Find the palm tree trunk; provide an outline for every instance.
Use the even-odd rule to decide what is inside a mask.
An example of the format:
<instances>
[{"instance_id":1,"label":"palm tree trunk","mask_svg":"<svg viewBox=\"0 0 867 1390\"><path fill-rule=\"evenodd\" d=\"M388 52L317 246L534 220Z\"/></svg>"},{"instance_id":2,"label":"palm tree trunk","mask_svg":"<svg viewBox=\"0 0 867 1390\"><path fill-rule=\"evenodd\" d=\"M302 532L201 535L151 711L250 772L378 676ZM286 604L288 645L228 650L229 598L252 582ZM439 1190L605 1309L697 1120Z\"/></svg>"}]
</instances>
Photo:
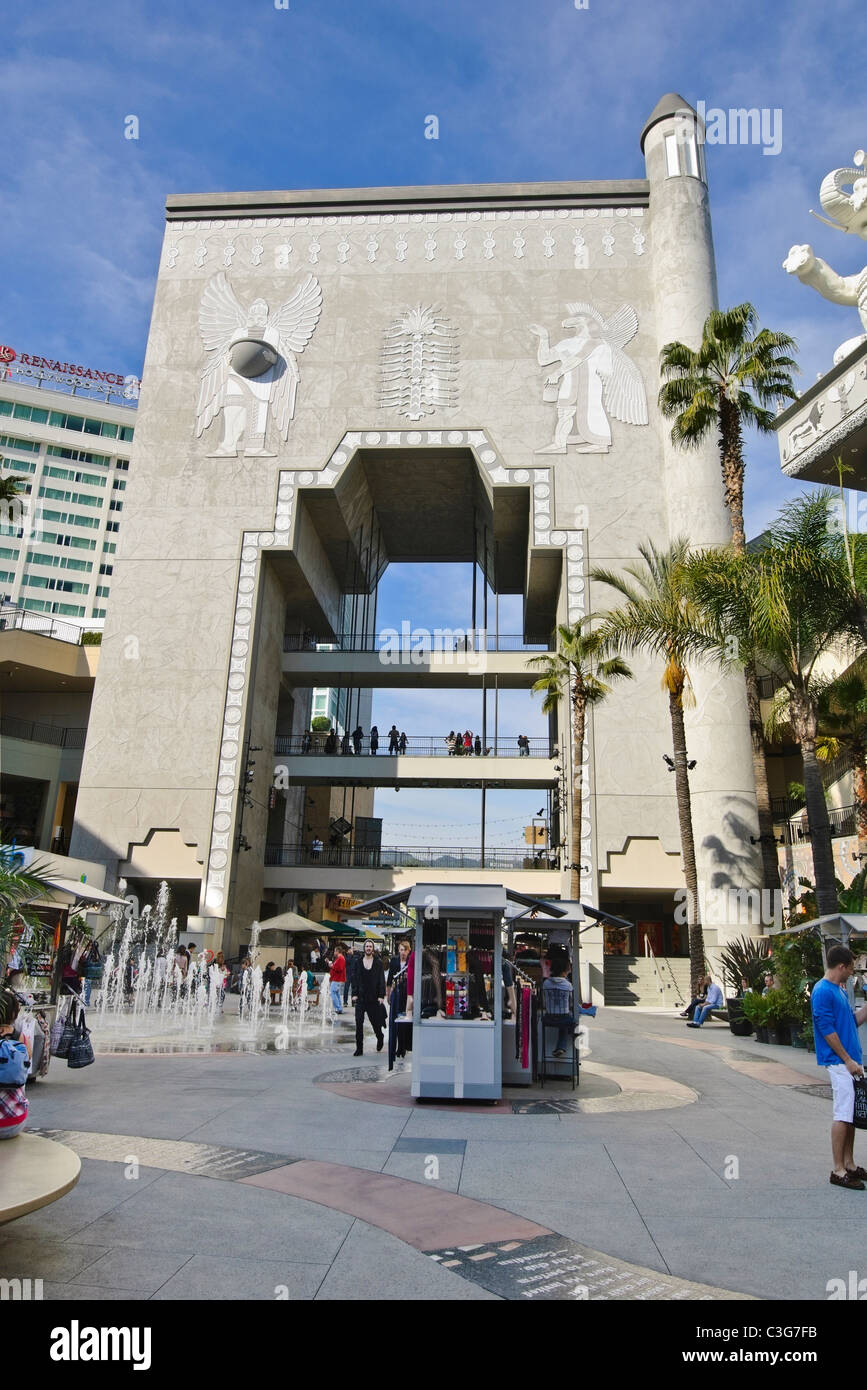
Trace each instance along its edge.
<instances>
[{"instance_id":1,"label":"palm tree trunk","mask_svg":"<svg viewBox=\"0 0 867 1390\"><path fill-rule=\"evenodd\" d=\"M792 725L800 746L802 757L806 807L811 841L817 909L820 916L835 914L839 910L834 871L830 824L827 808L821 771L816 752L817 719L815 710L801 693L796 691L791 701Z\"/></svg>"},{"instance_id":2,"label":"palm tree trunk","mask_svg":"<svg viewBox=\"0 0 867 1390\"><path fill-rule=\"evenodd\" d=\"M752 753L753 770L758 814L759 838L763 869L763 888L773 892L779 892L781 884L766 764L764 738L757 677L754 664L750 663L745 670L745 675Z\"/></svg>"},{"instance_id":3,"label":"palm tree trunk","mask_svg":"<svg viewBox=\"0 0 867 1390\"><path fill-rule=\"evenodd\" d=\"M573 697L572 722L572 788L570 897L574 900L580 900L581 887L580 882L582 816L583 749L585 736L586 710L583 702Z\"/></svg>"},{"instance_id":4,"label":"palm tree trunk","mask_svg":"<svg viewBox=\"0 0 867 1390\"><path fill-rule=\"evenodd\" d=\"M865 756L865 748L862 746L853 751L853 788L856 806L856 825L858 841L858 851L862 857L860 862L864 868L867 863L867 859L863 856L867 855L867 756Z\"/></svg>"},{"instance_id":5,"label":"palm tree trunk","mask_svg":"<svg viewBox=\"0 0 867 1390\"><path fill-rule=\"evenodd\" d=\"M725 500L729 512L732 530L732 543L736 552L743 553L746 545L743 513L744 467L740 418L737 407L723 394L720 399L719 410L720 451Z\"/></svg>"},{"instance_id":6,"label":"palm tree trunk","mask_svg":"<svg viewBox=\"0 0 867 1390\"><path fill-rule=\"evenodd\" d=\"M705 973L705 958L703 934L700 916L694 841L685 732L682 704L682 691L670 691L669 700L675 769L675 780L684 874L687 896L687 914L692 998L700 993L699 982Z\"/></svg>"}]
</instances>

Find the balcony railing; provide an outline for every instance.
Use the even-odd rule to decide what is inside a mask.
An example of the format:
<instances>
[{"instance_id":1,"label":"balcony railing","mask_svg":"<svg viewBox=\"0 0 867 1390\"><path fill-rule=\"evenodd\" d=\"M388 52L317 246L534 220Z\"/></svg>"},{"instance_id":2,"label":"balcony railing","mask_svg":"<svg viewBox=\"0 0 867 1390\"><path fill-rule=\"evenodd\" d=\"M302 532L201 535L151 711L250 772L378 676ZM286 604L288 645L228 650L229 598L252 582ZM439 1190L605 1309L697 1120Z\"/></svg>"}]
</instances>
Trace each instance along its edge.
<instances>
[{"instance_id":1,"label":"balcony railing","mask_svg":"<svg viewBox=\"0 0 867 1390\"><path fill-rule=\"evenodd\" d=\"M389 753L390 740L387 732L380 735L377 753L372 753L369 733L362 737L357 754L352 739L337 738L336 747L327 748L328 734L314 733L275 736L274 753L281 756L384 756L473 758L479 756L516 758L520 756L549 759L557 756L557 750L547 738L527 738L524 752L519 748L517 735L495 737L489 736L476 753L474 749L451 752L443 735L407 737L405 750L398 745L397 752Z\"/></svg>"},{"instance_id":2,"label":"balcony railing","mask_svg":"<svg viewBox=\"0 0 867 1390\"><path fill-rule=\"evenodd\" d=\"M543 870L559 868L559 858L528 847L509 848L485 847L484 854L480 848L430 847L403 847L385 846L378 848L339 846L324 846L318 853L308 845L291 845L271 844L266 846L265 865L278 867L321 866L345 868L378 869L422 867L441 869Z\"/></svg>"},{"instance_id":3,"label":"balcony railing","mask_svg":"<svg viewBox=\"0 0 867 1390\"><path fill-rule=\"evenodd\" d=\"M82 645L82 640L85 630L73 624L58 621L48 615L44 615L34 611L9 606L0 609L0 630L10 630L15 629L29 631L75 645Z\"/></svg>"},{"instance_id":4,"label":"balcony railing","mask_svg":"<svg viewBox=\"0 0 867 1390\"><path fill-rule=\"evenodd\" d=\"M520 634L498 634L476 629L436 629L432 631L420 628L401 632L385 629L377 634L340 634L330 637L321 638L309 633L284 635L283 648L284 652L355 653L416 653L522 652L535 653L550 650L549 643L527 643Z\"/></svg>"},{"instance_id":5,"label":"balcony railing","mask_svg":"<svg viewBox=\"0 0 867 1390\"><path fill-rule=\"evenodd\" d=\"M57 747L79 749L84 747L87 728L81 728L57 726L20 719L14 716L0 716L0 736L8 737L49 744Z\"/></svg>"},{"instance_id":6,"label":"balcony railing","mask_svg":"<svg viewBox=\"0 0 867 1390\"><path fill-rule=\"evenodd\" d=\"M786 844L796 844L810 842L811 834L806 810L802 807L794 816L783 823L777 822L777 830L780 830ZM853 805L848 807L829 809L828 813L832 837L854 836L857 832L857 807Z\"/></svg>"}]
</instances>

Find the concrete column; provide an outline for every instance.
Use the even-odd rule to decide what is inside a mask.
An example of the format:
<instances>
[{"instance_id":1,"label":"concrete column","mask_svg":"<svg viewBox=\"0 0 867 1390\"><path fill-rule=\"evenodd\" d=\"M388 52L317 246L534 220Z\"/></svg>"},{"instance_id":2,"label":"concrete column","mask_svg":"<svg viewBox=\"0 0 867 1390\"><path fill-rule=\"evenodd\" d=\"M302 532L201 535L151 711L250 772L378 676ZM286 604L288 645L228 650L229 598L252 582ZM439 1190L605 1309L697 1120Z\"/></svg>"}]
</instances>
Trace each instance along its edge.
<instances>
[{"instance_id":1,"label":"concrete column","mask_svg":"<svg viewBox=\"0 0 867 1390\"><path fill-rule=\"evenodd\" d=\"M697 349L706 317L717 305L717 287L706 181L696 113L675 93L662 98L641 134L650 188L652 275L658 348L677 340ZM741 674L722 675L716 668L696 663L689 668L698 704L686 713L688 748L698 765L691 776L692 808L700 892L761 885L761 863L758 846L750 843L758 828L745 690ZM686 450L671 442L669 421L663 421L664 486L670 539L684 535L697 547L728 543L732 535L725 504L716 432L699 448ZM716 942L715 926L748 931L751 924L709 911L704 913L707 945Z\"/></svg>"}]
</instances>

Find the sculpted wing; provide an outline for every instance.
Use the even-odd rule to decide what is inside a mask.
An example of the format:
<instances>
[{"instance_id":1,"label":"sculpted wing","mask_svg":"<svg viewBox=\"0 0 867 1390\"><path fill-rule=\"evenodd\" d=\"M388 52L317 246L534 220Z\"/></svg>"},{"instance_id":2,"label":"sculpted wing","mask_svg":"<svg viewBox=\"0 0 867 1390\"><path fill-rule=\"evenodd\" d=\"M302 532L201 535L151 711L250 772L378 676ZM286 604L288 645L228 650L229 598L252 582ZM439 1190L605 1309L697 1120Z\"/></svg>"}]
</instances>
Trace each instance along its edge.
<instances>
[{"instance_id":1,"label":"sculpted wing","mask_svg":"<svg viewBox=\"0 0 867 1390\"><path fill-rule=\"evenodd\" d=\"M613 348L622 349L634 337L638 329L638 320L634 308L630 305L625 304L603 324L603 333Z\"/></svg>"},{"instance_id":2,"label":"sculpted wing","mask_svg":"<svg viewBox=\"0 0 867 1390\"><path fill-rule=\"evenodd\" d=\"M225 390L228 377L228 349L235 334L245 326L246 315L222 271L208 283L203 293L199 314L199 325L204 347L209 356L202 373L197 412L196 435L200 437L221 410L225 402Z\"/></svg>"},{"instance_id":3,"label":"sculpted wing","mask_svg":"<svg viewBox=\"0 0 867 1390\"><path fill-rule=\"evenodd\" d=\"M269 319L269 325L278 331L280 353L283 359L283 370L273 385L271 398L272 418L283 440L287 440L290 421L294 416L297 390L300 375L295 354L303 351L313 334L321 312L322 294L320 283L314 275L308 275L291 296Z\"/></svg>"},{"instance_id":4,"label":"sculpted wing","mask_svg":"<svg viewBox=\"0 0 867 1390\"><path fill-rule=\"evenodd\" d=\"M640 425L648 423L647 399L644 384L638 368L621 350L611 343L611 371L603 379L603 395L606 408L613 417L625 423Z\"/></svg>"},{"instance_id":5,"label":"sculpted wing","mask_svg":"<svg viewBox=\"0 0 867 1390\"><path fill-rule=\"evenodd\" d=\"M279 334L283 353L303 351L310 339L317 324L321 312L322 300L321 286L317 278L311 274L298 286L294 293L269 319L269 326L276 328Z\"/></svg>"}]
</instances>

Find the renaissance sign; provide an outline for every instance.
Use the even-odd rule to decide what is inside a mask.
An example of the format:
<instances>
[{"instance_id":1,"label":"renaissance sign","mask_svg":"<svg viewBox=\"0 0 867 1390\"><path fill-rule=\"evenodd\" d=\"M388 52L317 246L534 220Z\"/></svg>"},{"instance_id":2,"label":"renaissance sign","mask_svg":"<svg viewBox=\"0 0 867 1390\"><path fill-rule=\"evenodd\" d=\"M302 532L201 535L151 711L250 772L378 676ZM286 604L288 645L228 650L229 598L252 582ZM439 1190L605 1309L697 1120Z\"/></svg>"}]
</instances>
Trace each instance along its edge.
<instances>
[{"instance_id":1,"label":"renaissance sign","mask_svg":"<svg viewBox=\"0 0 867 1390\"><path fill-rule=\"evenodd\" d=\"M78 364L63 362L27 353L20 353L10 346L0 344L0 363L4 376L33 377L63 384L76 388L88 388L109 394L121 394L126 400L137 400L141 383L137 377L102 371Z\"/></svg>"}]
</instances>

